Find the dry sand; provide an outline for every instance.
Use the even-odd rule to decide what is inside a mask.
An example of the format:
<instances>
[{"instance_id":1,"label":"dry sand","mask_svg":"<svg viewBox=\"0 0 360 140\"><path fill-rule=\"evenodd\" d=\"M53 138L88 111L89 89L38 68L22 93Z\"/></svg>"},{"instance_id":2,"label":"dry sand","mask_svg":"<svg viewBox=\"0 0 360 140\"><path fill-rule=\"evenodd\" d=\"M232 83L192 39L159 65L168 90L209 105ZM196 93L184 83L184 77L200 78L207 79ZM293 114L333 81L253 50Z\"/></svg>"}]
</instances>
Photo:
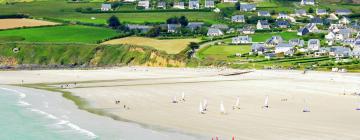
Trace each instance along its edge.
<instances>
[{"instance_id":1,"label":"dry sand","mask_svg":"<svg viewBox=\"0 0 360 140\"><path fill-rule=\"evenodd\" d=\"M47 21L31 19L0 19L0 29L7 29L23 27L29 27L42 26L53 25L57 25L60 23L56 23Z\"/></svg>"},{"instance_id":2,"label":"dry sand","mask_svg":"<svg viewBox=\"0 0 360 140\"><path fill-rule=\"evenodd\" d=\"M320 140L337 139L356 140L360 139L358 132L360 128L360 111L355 110L360 101L359 97L352 94L360 89L360 74L309 72L305 75L298 71L268 71L262 70L240 75L228 76L220 76L219 74L236 72L236 70L198 69L138 68L122 68L106 70L74 71L61 70L55 71L30 71L0 72L0 83L18 83L21 78L26 82L83 81L94 80L107 80L105 81L79 83L75 88L65 89L90 101L92 107L103 109L126 119L152 126L175 129L183 132L211 136L217 136L228 139L234 136L238 139L247 140ZM208 111L204 114L199 114L199 103L205 99L208 101ZM182 92L185 92L186 101L175 104L170 102L175 95L179 99ZM236 97L240 97L240 110L232 110ZM266 95L269 96L269 109L262 109ZM220 114L220 104L223 100L227 114L225 115ZM301 109L305 106L304 99L311 112L304 113ZM130 109L123 109L123 105L127 105ZM115 104L115 100L120 100L120 104Z\"/></svg>"}]
</instances>

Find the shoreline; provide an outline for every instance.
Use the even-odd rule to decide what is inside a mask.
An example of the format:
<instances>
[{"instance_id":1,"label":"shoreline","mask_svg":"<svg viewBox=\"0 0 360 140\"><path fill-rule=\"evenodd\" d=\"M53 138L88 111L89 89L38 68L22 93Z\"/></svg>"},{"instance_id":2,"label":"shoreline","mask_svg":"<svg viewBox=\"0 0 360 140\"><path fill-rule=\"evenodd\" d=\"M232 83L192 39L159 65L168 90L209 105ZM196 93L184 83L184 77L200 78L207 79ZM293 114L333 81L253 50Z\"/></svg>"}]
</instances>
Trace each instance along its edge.
<instances>
[{"instance_id":1,"label":"shoreline","mask_svg":"<svg viewBox=\"0 0 360 140\"><path fill-rule=\"evenodd\" d=\"M203 69L181 68L158 68L136 67L126 67L109 70L98 70L80 71L82 78L52 79L60 82L47 82L50 88L59 88L59 84L66 83L70 84L75 81L79 81L77 86L61 89L87 101L88 105L95 110L101 110L113 116L139 124L144 124L146 128L157 130L174 130L181 133L202 135L207 137L220 136L220 138L229 138L233 137L247 139L279 139L280 137L272 135L284 131L288 131L289 135L280 136L286 138L299 136L299 132L307 134L304 138L312 140L318 137L329 138L344 137L350 139L356 139L352 131L358 126L350 126L348 121L357 122L354 117L360 117L358 112L354 110L357 97L352 95L357 89L360 84L360 75L351 73L308 72L304 75L301 71L291 70L262 70L240 75L230 75L240 71L229 69ZM211 110L203 116L198 113L198 103L204 99L208 99ZM42 71L41 78L44 74L77 75L77 71L67 70ZM173 104L169 102L174 95L179 97L181 92L185 92L188 99L185 103ZM264 112L260 107L266 95L270 95L271 108ZM241 97L241 108L238 112L229 108L237 96ZM218 102L224 101L228 115L217 114ZM304 98L310 103L311 112L306 114L301 113ZM114 103L115 99L120 99L122 103L130 106L131 110L124 110ZM330 108L322 104L324 100L335 102L336 106ZM324 128L321 132L313 133L316 123ZM290 124L297 124L303 130L299 131L291 127L284 127ZM342 88L333 86L342 82L347 95L342 95ZM254 126L264 134L259 137L250 126ZM331 110L344 113L343 115L331 116ZM339 129L329 130L329 125L339 126ZM96 73L100 78L88 77L84 75L92 75ZM29 71L34 74L40 71ZM281 93L282 90L291 93ZM243 91L236 93L230 91ZM333 118L336 122L329 121ZM302 122L301 120L308 121L308 123ZM265 86L259 89L259 85ZM275 128L271 124L277 124ZM226 119L221 122L220 118ZM270 121L268 117L274 118ZM320 118L328 119L317 120ZM144 115L148 117L139 117ZM287 98L286 102L282 101ZM220 89L210 88L215 87Z\"/></svg>"}]
</instances>

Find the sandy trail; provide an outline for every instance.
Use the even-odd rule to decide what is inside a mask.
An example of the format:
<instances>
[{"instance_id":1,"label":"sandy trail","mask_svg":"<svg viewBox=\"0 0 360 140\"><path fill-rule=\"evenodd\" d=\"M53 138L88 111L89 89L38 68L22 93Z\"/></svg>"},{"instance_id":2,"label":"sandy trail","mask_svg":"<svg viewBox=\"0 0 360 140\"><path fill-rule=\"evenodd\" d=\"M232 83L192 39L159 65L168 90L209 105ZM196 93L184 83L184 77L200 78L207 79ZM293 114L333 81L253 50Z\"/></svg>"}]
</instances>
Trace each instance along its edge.
<instances>
[{"instance_id":1,"label":"sandy trail","mask_svg":"<svg viewBox=\"0 0 360 140\"><path fill-rule=\"evenodd\" d=\"M125 119L162 128L170 128L185 132L210 136L218 136L229 139L233 136L239 139L250 140L266 139L271 140L294 139L299 140L340 139L355 140L360 139L358 132L360 128L360 111L355 110L360 101L360 97L352 94L360 89L360 74L327 73L323 72L309 72L305 75L298 71L257 71L241 75L227 76L220 76L219 74L235 72L237 70L195 69L137 68L120 68L111 70L71 71L30 71L0 72L0 76L5 78L8 83L17 83L11 79L23 78L32 77L25 81L33 79L39 82L50 81L77 81L100 80L80 83L75 88L65 89L88 100L92 107L106 110ZM199 114L199 105L205 98L208 102L208 111L204 114ZM170 102L175 95L179 99L183 91L187 101L175 104ZM236 97L240 98L240 110L233 110L232 106L236 103ZM219 108L223 100L227 114L221 116ZM266 95L269 96L269 109L262 109ZM51 79L43 79L30 74L39 72L42 78L50 75ZM311 112L302 113L303 106L308 106ZM121 100L120 104L115 104L115 100ZM123 104L127 106L129 110L123 108ZM72 78L78 74L78 79ZM57 76L60 74L68 76Z\"/></svg>"},{"instance_id":2,"label":"sandy trail","mask_svg":"<svg viewBox=\"0 0 360 140\"><path fill-rule=\"evenodd\" d=\"M57 25L60 23L57 23L46 21L31 19L0 19L0 29L9 29L23 27L29 27L42 26L53 25Z\"/></svg>"}]
</instances>

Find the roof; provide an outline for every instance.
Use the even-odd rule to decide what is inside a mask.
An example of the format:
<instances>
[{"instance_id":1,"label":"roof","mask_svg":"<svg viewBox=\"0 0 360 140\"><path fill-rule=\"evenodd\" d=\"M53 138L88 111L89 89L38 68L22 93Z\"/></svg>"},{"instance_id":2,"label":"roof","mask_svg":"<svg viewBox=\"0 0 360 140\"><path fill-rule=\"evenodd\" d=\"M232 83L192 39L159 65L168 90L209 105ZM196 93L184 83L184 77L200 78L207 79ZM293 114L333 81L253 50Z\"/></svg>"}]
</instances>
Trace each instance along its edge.
<instances>
[{"instance_id":1,"label":"roof","mask_svg":"<svg viewBox=\"0 0 360 140\"><path fill-rule=\"evenodd\" d=\"M214 0L206 0L205 3L206 6L214 6Z\"/></svg>"},{"instance_id":2,"label":"roof","mask_svg":"<svg viewBox=\"0 0 360 140\"><path fill-rule=\"evenodd\" d=\"M341 46L334 46L336 47L331 47L330 50L330 52L334 52L335 54L339 54L350 53L351 52L350 48L345 47Z\"/></svg>"},{"instance_id":3,"label":"roof","mask_svg":"<svg viewBox=\"0 0 360 140\"><path fill-rule=\"evenodd\" d=\"M222 31L220 29L216 28L209 28L208 30L208 34L222 34Z\"/></svg>"},{"instance_id":4,"label":"roof","mask_svg":"<svg viewBox=\"0 0 360 140\"><path fill-rule=\"evenodd\" d=\"M287 43L278 43L280 44L276 45L276 48L294 48L294 45Z\"/></svg>"},{"instance_id":5,"label":"roof","mask_svg":"<svg viewBox=\"0 0 360 140\"><path fill-rule=\"evenodd\" d=\"M320 40L318 39L311 39L307 42L310 44L319 44L320 42Z\"/></svg>"},{"instance_id":6,"label":"roof","mask_svg":"<svg viewBox=\"0 0 360 140\"><path fill-rule=\"evenodd\" d=\"M202 22L189 22L187 26L188 27L193 29L201 27L204 23Z\"/></svg>"},{"instance_id":7,"label":"roof","mask_svg":"<svg viewBox=\"0 0 360 140\"><path fill-rule=\"evenodd\" d=\"M127 27L131 30L138 29L149 29L153 27L145 25L131 24L127 24L126 27Z\"/></svg>"},{"instance_id":8,"label":"roof","mask_svg":"<svg viewBox=\"0 0 360 140\"><path fill-rule=\"evenodd\" d=\"M165 7L166 6L166 2L162 1L160 2L158 2L157 6L160 7Z\"/></svg>"},{"instance_id":9,"label":"roof","mask_svg":"<svg viewBox=\"0 0 360 140\"><path fill-rule=\"evenodd\" d=\"M112 4L103 4L102 3L101 8L110 9L112 8L111 5Z\"/></svg>"},{"instance_id":10,"label":"roof","mask_svg":"<svg viewBox=\"0 0 360 140\"><path fill-rule=\"evenodd\" d=\"M259 21L261 25L269 25L268 21L266 20L259 20L258 23Z\"/></svg>"},{"instance_id":11,"label":"roof","mask_svg":"<svg viewBox=\"0 0 360 140\"><path fill-rule=\"evenodd\" d=\"M167 24L168 31L169 30L175 30L180 27L182 26L179 24Z\"/></svg>"},{"instance_id":12,"label":"roof","mask_svg":"<svg viewBox=\"0 0 360 140\"><path fill-rule=\"evenodd\" d=\"M224 24L214 24L210 27L213 28L224 29L228 29L229 28L228 25Z\"/></svg>"},{"instance_id":13,"label":"roof","mask_svg":"<svg viewBox=\"0 0 360 140\"><path fill-rule=\"evenodd\" d=\"M326 9L317 9L317 11L315 12L319 13L324 14L322 13L327 13Z\"/></svg>"},{"instance_id":14,"label":"roof","mask_svg":"<svg viewBox=\"0 0 360 140\"><path fill-rule=\"evenodd\" d=\"M285 20L277 20L276 23L277 26L288 26L289 24L289 22Z\"/></svg>"},{"instance_id":15,"label":"roof","mask_svg":"<svg viewBox=\"0 0 360 140\"><path fill-rule=\"evenodd\" d=\"M258 14L261 15L269 15L271 14L267 11L258 11Z\"/></svg>"},{"instance_id":16,"label":"roof","mask_svg":"<svg viewBox=\"0 0 360 140\"><path fill-rule=\"evenodd\" d=\"M352 11L348 9L339 9L335 11L337 12L335 13L352 13Z\"/></svg>"},{"instance_id":17,"label":"roof","mask_svg":"<svg viewBox=\"0 0 360 140\"><path fill-rule=\"evenodd\" d=\"M233 17L232 15L232 20L244 20L245 19L244 15L234 15Z\"/></svg>"},{"instance_id":18,"label":"roof","mask_svg":"<svg viewBox=\"0 0 360 140\"><path fill-rule=\"evenodd\" d=\"M313 23L315 23L320 24L318 23L323 24L323 20L322 19L318 17L313 17L315 18L312 18L310 22Z\"/></svg>"},{"instance_id":19,"label":"roof","mask_svg":"<svg viewBox=\"0 0 360 140\"><path fill-rule=\"evenodd\" d=\"M240 6L240 10L241 9L245 10L243 9L250 10L257 7L256 6L255 4L241 4Z\"/></svg>"},{"instance_id":20,"label":"roof","mask_svg":"<svg viewBox=\"0 0 360 140\"><path fill-rule=\"evenodd\" d=\"M298 14L306 14L306 11L303 9L298 9L300 10L295 10L295 13Z\"/></svg>"}]
</instances>

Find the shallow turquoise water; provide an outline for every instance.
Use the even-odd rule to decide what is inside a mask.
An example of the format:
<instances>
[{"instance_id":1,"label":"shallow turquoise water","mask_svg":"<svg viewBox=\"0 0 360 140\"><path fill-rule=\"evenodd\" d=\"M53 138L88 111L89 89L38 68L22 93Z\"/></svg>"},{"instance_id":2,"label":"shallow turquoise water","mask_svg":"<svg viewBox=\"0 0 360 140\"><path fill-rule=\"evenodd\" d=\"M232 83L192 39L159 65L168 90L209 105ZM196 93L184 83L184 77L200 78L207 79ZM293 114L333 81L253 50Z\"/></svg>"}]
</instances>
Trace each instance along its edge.
<instances>
[{"instance_id":1,"label":"shallow turquoise water","mask_svg":"<svg viewBox=\"0 0 360 140\"><path fill-rule=\"evenodd\" d=\"M26 106L26 104L20 104L19 101L21 102L20 98L18 94L0 89L0 139L3 140L64 140L64 139L68 140L89 139L69 129L56 124L59 123L43 114L36 112L30 107Z\"/></svg>"}]
</instances>

